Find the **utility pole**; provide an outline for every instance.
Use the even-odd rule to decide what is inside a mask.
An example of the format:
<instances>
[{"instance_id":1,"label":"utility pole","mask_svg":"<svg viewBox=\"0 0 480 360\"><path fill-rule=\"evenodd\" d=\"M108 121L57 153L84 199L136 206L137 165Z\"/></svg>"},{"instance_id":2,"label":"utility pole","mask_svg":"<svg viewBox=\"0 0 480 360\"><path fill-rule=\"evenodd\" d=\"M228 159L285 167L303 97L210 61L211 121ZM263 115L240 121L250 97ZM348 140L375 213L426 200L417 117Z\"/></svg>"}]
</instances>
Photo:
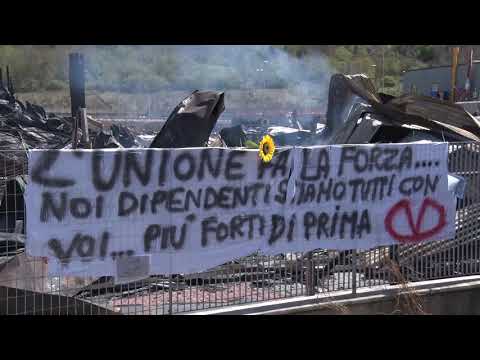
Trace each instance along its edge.
<instances>
[{"instance_id":1,"label":"utility pole","mask_svg":"<svg viewBox=\"0 0 480 360\"><path fill-rule=\"evenodd\" d=\"M455 103L456 99L456 84L457 74L458 60L460 49L459 47L456 47L452 48L452 58L451 79L451 99L450 99L452 103Z\"/></svg>"}]
</instances>

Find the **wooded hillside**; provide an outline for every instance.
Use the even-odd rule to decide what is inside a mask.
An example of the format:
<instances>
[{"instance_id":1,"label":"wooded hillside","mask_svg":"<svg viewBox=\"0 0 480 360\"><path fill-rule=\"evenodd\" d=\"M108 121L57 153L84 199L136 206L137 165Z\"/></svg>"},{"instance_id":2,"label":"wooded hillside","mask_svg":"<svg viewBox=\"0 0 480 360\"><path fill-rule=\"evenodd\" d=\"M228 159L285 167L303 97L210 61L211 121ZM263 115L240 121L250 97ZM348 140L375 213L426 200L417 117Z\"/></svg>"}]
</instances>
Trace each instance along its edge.
<instances>
[{"instance_id":1,"label":"wooded hillside","mask_svg":"<svg viewBox=\"0 0 480 360\"><path fill-rule=\"evenodd\" d=\"M287 88L303 81L325 82L333 72L355 73L362 72L373 78L380 89L394 94L400 91L399 82L402 71L414 68L450 63L450 45L353 45L349 46L321 45L241 46L104 46L59 46L53 45L20 46L0 45L0 67L10 66L17 90L21 92L32 92L68 89L68 52L83 51L87 58L87 88L99 91L116 91L130 93L150 92L165 90L191 90L196 88L225 89L267 88L272 89ZM461 55L463 63L469 46L463 46ZM474 46L476 55L480 50L480 46Z\"/></svg>"}]
</instances>

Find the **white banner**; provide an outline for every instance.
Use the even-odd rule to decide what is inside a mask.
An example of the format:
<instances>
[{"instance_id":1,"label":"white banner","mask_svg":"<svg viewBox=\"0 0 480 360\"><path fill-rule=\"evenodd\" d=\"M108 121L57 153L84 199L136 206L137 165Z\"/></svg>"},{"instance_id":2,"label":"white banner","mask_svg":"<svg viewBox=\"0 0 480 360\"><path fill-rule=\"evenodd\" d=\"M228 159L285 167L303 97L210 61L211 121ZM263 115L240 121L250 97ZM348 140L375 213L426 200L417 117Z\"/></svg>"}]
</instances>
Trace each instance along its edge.
<instances>
[{"instance_id":1,"label":"white banner","mask_svg":"<svg viewBox=\"0 0 480 360\"><path fill-rule=\"evenodd\" d=\"M263 164L256 150L239 150L219 148L171 149L34 150L30 152L29 165L30 179L26 189L27 223L27 251L29 255L48 257L50 274L69 274L112 275L121 278L141 277L150 274L189 273L202 271L257 251L268 254L326 249L366 249L381 245L402 244L451 238L455 235L455 196L447 187L447 143L390 144L300 147L277 151L271 163Z\"/></svg>"}]
</instances>

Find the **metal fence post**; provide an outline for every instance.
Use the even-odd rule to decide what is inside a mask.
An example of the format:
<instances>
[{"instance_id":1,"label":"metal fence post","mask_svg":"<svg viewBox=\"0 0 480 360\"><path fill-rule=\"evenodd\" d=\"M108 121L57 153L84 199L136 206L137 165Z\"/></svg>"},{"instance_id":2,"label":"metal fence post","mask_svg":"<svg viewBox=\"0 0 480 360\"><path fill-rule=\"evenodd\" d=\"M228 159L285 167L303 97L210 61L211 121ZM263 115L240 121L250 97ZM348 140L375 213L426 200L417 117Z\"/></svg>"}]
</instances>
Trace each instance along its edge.
<instances>
[{"instance_id":1,"label":"metal fence post","mask_svg":"<svg viewBox=\"0 0 480 360\"><path fill-rule=\"evenodd\" d=\"M307 267L306 271L305 276L307 295L311 296L315 294L315 290L313 272L313 257L312 252L308 252L306 255L307 263Z\"/></svg>"},{"instance_id":2,"label":"metal fence post","mask_svg":"<svg viewBox=\"0 0 480 360\"><path fill-rule=\"evenodd\" d=\"M173 291L172 287L173 277L170 273L169 278L169 296L168 311L168 315L172 315L173 311L172 312L173 304Z\"/></svg>"},{"instance_id":3,"label":"metal fence post","mask_svg":"<svg viewBox=\"0 0 480 360\"><path fill-rule=\"evenodd\" d=\"M399 254L398 249L398 245L393 245L389 247L389 254L390 266L399 266L399 257L398 259ZM392 281L396 282L400 279L396 279L394 273L392 273L392 269L390 269L389 274L389 279L390 283Z\"/></svg>"},{"instance_id":4,"label":"metal fence post","mask_svg":"<svg viewBox=\"0 0 480 360\"><path fill-rule=\"evenodd\" d=\"M355 296L356 296L357 290L357 251L355 248L352 252L352 295Z\"/></svg>"}]
</instances>

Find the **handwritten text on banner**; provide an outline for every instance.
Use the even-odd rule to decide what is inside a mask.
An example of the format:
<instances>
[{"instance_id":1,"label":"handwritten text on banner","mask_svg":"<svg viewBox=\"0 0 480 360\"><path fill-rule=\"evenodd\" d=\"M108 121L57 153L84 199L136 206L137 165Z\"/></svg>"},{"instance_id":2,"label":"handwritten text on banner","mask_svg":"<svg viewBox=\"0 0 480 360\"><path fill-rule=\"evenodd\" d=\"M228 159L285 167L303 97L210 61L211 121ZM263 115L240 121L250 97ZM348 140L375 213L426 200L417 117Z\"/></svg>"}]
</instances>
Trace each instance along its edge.
<instances>
[{"instance_id":1,"label":"handwritten text on banner","mask_svg":"<svg viewBox=\"0 0 480 360\"><path fill-rule=\"evenodd\" d=\"M447 185L447 143L419 143L346 146L320 146L280 150L269 164L262 164L257 151L214 148L179 149L83 150L35 150L30 153L29 166L30 181L27 187L27 252L31 255L48 257L50 270L54 273L88 273L92 275L117 275L119 259L141 257L142 273L190 273L204 270L259 250L266 254L314 250L318 248L335 249L369 248L381 245L400 244L445 239L454 236L455 200Z\"/></svg>"}]
</instances>

